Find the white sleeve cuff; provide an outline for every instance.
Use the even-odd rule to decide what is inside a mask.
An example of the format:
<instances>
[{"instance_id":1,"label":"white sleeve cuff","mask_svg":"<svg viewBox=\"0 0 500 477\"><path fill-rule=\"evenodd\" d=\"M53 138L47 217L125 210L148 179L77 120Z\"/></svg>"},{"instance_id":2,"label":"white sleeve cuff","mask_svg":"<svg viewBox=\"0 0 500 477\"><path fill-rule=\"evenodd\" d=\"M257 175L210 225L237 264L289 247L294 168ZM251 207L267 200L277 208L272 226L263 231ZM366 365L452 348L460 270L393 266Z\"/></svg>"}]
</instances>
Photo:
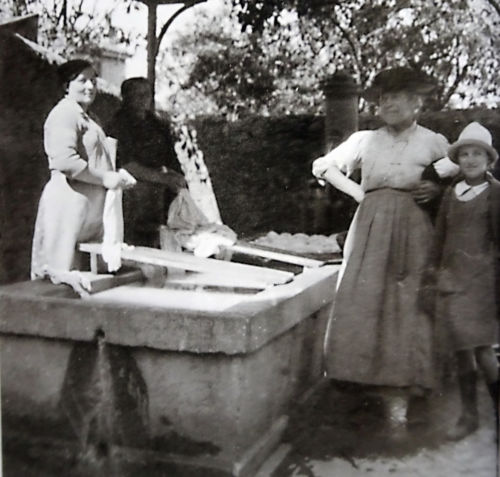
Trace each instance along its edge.
<instances>
[{"instance_id":1,"label":"white sleeve cuff","mask_svg":"<svg viewBox=\"0 0 500 477\"><path fill-rule=\"evenodd\" d=\"M459 166L452 161L447 157L445 157L433 163L433 167L440 178L448 178L453 177L457 175L459 171Z\"/></svg>"}]
</instances>

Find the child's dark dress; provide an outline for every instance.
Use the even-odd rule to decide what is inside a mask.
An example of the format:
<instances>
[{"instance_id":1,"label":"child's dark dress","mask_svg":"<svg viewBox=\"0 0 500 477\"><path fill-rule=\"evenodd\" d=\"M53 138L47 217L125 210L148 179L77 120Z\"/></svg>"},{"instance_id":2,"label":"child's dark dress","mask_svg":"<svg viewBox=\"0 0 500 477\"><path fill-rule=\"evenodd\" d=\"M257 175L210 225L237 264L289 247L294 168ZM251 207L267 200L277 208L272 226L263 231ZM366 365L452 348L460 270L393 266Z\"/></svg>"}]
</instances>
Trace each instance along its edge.
<instances>
[{"instance_id":1,"label":"child's dark dress","mask_svg":"<svg viewBox=\"0 0 500 477\"><path fill-rule=\"evenodd\" d=\"M480 346L498 343L498 334L497 311L495 297L495 262L496 250L489 220L489 199L491 187L489 187L470 201L459 201L453 191L447 197L446 207L443 211L444 229L446 233L443 246L438 277L438 286L441 311L438 316L442 317L444 327L449 333L450 344L453 350L470 349Z\"/></svg>"}]
</instances>

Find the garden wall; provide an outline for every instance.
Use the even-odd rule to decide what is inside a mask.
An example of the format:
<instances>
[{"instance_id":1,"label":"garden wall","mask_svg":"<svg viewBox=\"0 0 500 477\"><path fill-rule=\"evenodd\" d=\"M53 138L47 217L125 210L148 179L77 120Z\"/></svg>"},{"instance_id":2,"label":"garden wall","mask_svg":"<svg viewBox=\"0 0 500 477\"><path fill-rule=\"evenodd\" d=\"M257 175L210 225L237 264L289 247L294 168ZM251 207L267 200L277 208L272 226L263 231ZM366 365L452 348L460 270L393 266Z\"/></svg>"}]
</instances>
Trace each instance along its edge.
<instances>
[{"instance_id":1,"label":"garden wall","mask_svg":"<svg viewBox=\"0 0 500 477\"><path fill-rule=\"evenodd\" d=\"M48 165L43 146L43 124L48 113L61 97L55 64L48 60L42 51L35 51L30 45L19 38L0 31L0 228L0 284L28 278L29 272L32 237L38 202L42 189L49 177ZM118 98L106 93L100 92L93 106L103 120L120 104Z\"/></svg>"}]
</instances>

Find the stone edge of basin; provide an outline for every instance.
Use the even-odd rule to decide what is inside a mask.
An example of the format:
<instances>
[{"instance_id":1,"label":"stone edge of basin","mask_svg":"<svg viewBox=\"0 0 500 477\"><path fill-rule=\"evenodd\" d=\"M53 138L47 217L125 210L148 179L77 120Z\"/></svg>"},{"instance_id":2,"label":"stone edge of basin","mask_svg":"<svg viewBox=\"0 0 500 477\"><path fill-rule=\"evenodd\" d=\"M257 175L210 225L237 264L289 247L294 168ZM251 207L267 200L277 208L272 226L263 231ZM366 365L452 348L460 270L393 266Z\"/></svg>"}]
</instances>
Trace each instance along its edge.
<instances>
[{"instance_id":1,"label":"stone edge of basin","mask_svg":"<svg viewBox=\"0 0 500 477\"><path fill-rule=\"evenodd\" d=\"M66 287L56 286L46 282L21 282L0 287L0 335L20 335L64 340L93 341L98 330L103 330L107 343L126 346L151 348L165 351L236 354L255 351L332 302L338 267L329 266L299 276L291 283L283 286L287 292L282 295L271 292L262 292L261 299L240 303L223 311L203 312L177 309L167 310L155 307L114 304L79 300Z\"/></svg>"}]
</instances>

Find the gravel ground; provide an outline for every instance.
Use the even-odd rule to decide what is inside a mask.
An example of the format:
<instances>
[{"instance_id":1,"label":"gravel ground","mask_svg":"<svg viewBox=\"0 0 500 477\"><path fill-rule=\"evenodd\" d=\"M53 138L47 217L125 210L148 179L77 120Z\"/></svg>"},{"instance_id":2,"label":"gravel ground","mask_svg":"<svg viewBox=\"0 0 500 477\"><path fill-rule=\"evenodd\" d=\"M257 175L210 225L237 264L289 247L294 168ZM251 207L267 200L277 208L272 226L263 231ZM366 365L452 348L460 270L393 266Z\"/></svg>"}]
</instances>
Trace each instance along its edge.
<instances>
[{"instance_id":1,"label":"gravel ground","mask_svg":"<svg viewBox=\"0 0 500 477\"><path fill-rule=\"evenodd\" d=\"M495 477L500 475L497 469L498 453L493 406L484 385L480 385L480 403L481 425L479 430L459 442L448 442L445 437L447 430L455 423L460 411L457 386L450 382L438 393L412 407L412 423L406 436L396 439L386 427L381 401L365 393L363 388L339 383L331 383L313 397L308 406L299 410L292 419L284 442L292 448L289 455L273 473L271 477L356 477L361 476L384 477ZM297 252L339 252L336 236L306 236L302 234L278 234L272 231L255 242Z\"/></svg>"},{"instance_id":2,"label":"gravel ground","mask_svg":"<svg viewBox=\"0 0 500 477\"><path fill-rule=\"evenodd\" d=\"M372 396L364 395L362 389L354 387L348 388L330 384L317 395L307 408L293 417L286 438L292 447L291 453L273 473L271 477L356 477L360 476L385 477L497 477L497 449L493 407L486 389L480 388L480 401L481 425L478 431L458 442L448 442L445 437L446 430L456 421L459 410L456 387L451 385L444 391L413 407L412 423L406 436L395 438L385 426L381 402ZM427 424L422 423L422 417L429 416Z\"/></svg>"}]
</instances>

